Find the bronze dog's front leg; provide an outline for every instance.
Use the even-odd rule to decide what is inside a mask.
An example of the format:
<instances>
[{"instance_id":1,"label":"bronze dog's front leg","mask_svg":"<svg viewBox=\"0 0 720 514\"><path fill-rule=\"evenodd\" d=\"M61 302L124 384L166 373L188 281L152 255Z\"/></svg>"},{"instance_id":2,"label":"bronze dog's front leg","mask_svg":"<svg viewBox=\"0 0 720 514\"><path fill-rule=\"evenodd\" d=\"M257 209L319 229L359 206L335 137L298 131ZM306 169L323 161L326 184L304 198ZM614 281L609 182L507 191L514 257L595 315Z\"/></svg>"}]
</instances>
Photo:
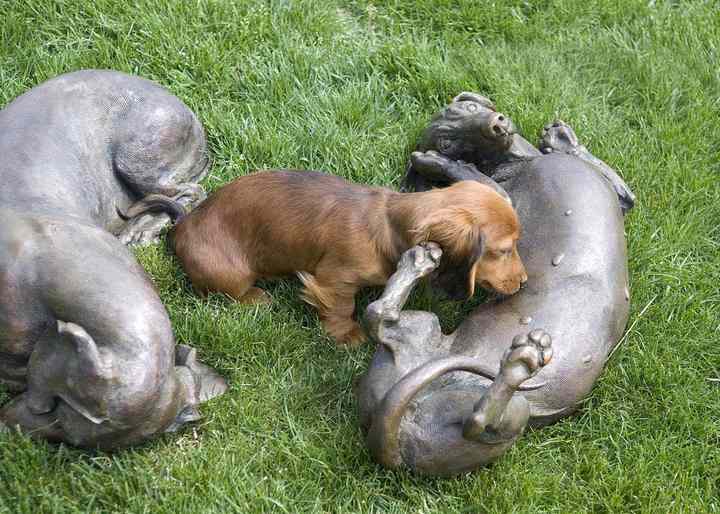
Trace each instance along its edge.
<instances>
[{"instance_id":1,"label":"bronze dog's front leg","mask_svg":"<svg viewBox=\"0 0 720 514\"><path fill-rule=\"evenodd\" d=\"M390 277L380 298L368 306L366 311L367 321L371 333L378 341L386 342L387 338L384 331L387 322L396 323L400 317L400 313L417 282L431 273L438 267L442 253L441 247L432 241L421 245L416 246L405 252L402 256L395 273Z\"/></svg>"},{"instance_id":2,"label":"bronze dog's front leg","mask_svg":"<svg viewBox=\"0 0 720 514\"><path fill-rule=\"evenodd\" d=\"M510 197L504 189L494 180L480 171L475 164L466 162L462 160L454 160L433 150L423 152L415 151L411 155L405 180L405 189L420 191L428 190L432 184L441 184L445 185L465 180L474 180L490 187L511 203Z\"/></svg>"}]
</instances>

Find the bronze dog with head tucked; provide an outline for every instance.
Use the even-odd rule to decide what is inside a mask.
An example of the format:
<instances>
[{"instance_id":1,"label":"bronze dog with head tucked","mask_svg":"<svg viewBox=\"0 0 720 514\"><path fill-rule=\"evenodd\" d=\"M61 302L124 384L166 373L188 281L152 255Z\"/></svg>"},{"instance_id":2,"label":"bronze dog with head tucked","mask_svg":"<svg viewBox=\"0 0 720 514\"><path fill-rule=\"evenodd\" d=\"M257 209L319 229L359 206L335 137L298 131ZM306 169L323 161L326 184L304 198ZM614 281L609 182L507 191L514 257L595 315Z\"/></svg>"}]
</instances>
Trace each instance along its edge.
<instances>
[{"instance_id":1,"label":"bronze dog with head tucked","mask_svg":"<svg viewBox=\"0 0 720 514\"><path fill-rule=\"evenodd\" d=\"M360 287L385 285L403 252L419 243L433 240L442 247L450 271L466 273L467 296L473 295L476 284L506 295L516 293L527 277L516 247L520 234L520 223L510 203L490 187L471 181L458 183L448 188L418 193L398 193L388 189L358 185L338 177L316 172L268 171L242 177L220 189L175 227L173 237L175 251L197 291L202 294L214 291L223 292L243 303L267 302L267 293L253 285L258 278L270 278L296 273L304 285L303 298L318 309L326 331L340 343L356 345L365 340L365 333L353 318L354 298Z\"/></svg>"}]
</instances>

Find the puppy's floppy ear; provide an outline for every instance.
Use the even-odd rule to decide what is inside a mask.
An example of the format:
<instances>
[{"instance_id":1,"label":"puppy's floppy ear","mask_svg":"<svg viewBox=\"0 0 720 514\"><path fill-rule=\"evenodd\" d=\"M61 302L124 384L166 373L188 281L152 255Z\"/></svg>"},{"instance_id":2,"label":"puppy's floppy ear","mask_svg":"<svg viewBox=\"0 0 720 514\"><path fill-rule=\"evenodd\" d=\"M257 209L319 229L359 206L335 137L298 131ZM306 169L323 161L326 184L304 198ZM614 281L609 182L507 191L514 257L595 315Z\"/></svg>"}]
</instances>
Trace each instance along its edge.
<instances>
[{"instance_id":1,"label":"puppy's floppy ear","mask_svg":"<svg viewBox=\"0 0 720 514\"><path fill-rule=\"evenodd\" d=\"M483 253L484 243L484 236L480 233L480 238L477 240L470 259L470 266L469 268L467 288L468 293L467 298L472 298L474 295L476 283L477 269Z\"/></svg>"},{"instance_id":2,"label":"puppy's floppy ear","mask_svg":"<svg viewBox=\"0 0 720 514\"><path fill-rule=\"evenodd\" d=\"M467 259L473 254L476 244L480 239L480 230L474 214L468 210L460 207L446 207L431 212L424 218L420 220L414 230L415 236L415 244L427 241L434 241L441 246L445 255L452 261L459 262Z\"/></svg>"}]
</instances>

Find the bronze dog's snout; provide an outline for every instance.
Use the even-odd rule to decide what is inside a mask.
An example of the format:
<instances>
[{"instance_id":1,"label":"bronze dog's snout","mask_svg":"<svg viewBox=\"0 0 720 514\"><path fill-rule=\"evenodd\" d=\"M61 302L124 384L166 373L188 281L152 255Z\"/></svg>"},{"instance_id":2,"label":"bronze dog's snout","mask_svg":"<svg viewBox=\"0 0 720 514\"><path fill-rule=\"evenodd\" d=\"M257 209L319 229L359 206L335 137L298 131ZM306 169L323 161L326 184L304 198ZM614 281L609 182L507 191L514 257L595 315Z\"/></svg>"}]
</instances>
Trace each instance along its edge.
<instances>
[{"instance_id":1,"label":"bronze dog's snout","mask_svg":"<svg viewBox=\"0 0 720 514\"><path fill-rule=\"evenodd\" d=\"M501 113L492 113L485 127L485 132L488 137L503 137L509 135L513 129L508 118Z\"/></svg>"}]
</instances>

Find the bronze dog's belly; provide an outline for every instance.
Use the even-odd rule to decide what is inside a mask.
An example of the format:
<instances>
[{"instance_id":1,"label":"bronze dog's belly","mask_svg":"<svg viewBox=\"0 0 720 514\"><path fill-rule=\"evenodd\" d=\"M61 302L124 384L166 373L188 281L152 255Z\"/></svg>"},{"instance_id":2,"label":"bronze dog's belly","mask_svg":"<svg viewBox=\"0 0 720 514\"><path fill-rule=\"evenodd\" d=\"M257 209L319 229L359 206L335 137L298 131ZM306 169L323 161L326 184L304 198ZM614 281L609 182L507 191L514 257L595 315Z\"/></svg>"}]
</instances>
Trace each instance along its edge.
<instances>
[{"instance_id":1,"label":"bronze dog's belly","mask_svg":"<svg viewBox=\"0 0 720 514\"><path fill-rule=\"evenodd\" d=\"M451 352L479 356L492 367L500 362L508 337L536 328L543 328L553 337L554 360L528 384L545 383L539 390L521 393L531 402L532 416L536 422L549 422L571 411L589 392L600 373L611 350L621 336L628 318L629 302L626 249L622 215L616 194L591 166L570 156L553 154L535 159L518 175L504 184L514 203L523 224L523 234L519 247L529 278L527 286L517 294L498 303L480 306L458 327Z\"/></svg>"}]
</instances>

